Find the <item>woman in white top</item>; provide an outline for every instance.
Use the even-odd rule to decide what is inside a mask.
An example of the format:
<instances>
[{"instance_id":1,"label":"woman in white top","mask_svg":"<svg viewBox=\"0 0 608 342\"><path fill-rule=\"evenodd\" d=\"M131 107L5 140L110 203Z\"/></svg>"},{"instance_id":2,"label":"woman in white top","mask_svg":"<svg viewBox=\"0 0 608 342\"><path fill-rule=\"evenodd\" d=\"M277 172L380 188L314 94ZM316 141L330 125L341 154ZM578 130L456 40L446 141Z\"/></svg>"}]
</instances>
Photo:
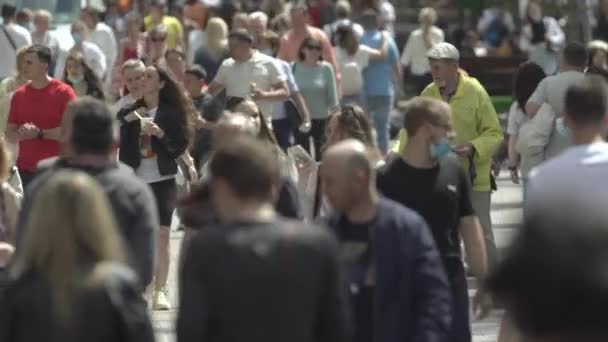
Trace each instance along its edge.
<instances>
[{"instance_id":1,"label":"woman in white top","mask_svg":"<svg viewBox=\"0 0 608 342\"><path fill-rule=\"evenodd\" d=\"M521 127L527 124L529 120L524 110L526 103L536 89L539 83L545 78L545 74L540 66L531 62L526 62L521 65L514 77L513 84L513 93L514 101L509 112L507 132L509 136L508 153L509 157L509 161L508 165L511 172L511 178L514 183L519 184L519 170L521 170L524 186L524 194L525 192L525 181L529 171L544 160L528 156L525 150L526 142L519 139Z\"/></svg>"},{"instance_id":2,"label":"woman in white top","mask_svg":"<svg viewBox=\"0 0 608 342\"><path fill-rule=\"evenodd\" d=\"M387 54L389 38L385 37L380 51L359 43L361 42L351 22L337 27L335 36L336 36L337 45L335 48L336 61L342 77L340 87L340 92L342 97L341 104L355 104L362 105L363 95L362 97L363 81L362 72L368 65L371 60L376 60L385 58Z\"/></svg>"},{"instance_id":3,"label":"woman in white top","mask_svg":"<svg viewBox=\"0 0 608 342\"><path fill-rule=\"evenodd\" d=\"M123 86L121 90L122 96L117 102L110 107L112 113L115 115L123 108L134 103L143 96L143 83L145 68L144 63L138 59L129 59L121 65L121 79Z\"/></svg>"},{"instance_id":4,"label":"woman in white top","mask_svg":"<svg viewBox=\"0 0 608 342\"><path fill-rule=\"evenodd\" d=\"M147 67L144 73L143 88L143 98L120 110L117 116L121 124L120 131L120 160L134 169L138 177L150 185L157 202L161 226L157 248L157 267L155 277L155 294L153 300L153 308L159 310L169 310L171 306L167 298L166 285L170 261L169 246L169 232L177 195L176 178L181 157L186 153L192 134L192 116L190 112L190 102L180 84L175 81L168 70L161 66L154 64Z\"/></svg>"}]
</instances>

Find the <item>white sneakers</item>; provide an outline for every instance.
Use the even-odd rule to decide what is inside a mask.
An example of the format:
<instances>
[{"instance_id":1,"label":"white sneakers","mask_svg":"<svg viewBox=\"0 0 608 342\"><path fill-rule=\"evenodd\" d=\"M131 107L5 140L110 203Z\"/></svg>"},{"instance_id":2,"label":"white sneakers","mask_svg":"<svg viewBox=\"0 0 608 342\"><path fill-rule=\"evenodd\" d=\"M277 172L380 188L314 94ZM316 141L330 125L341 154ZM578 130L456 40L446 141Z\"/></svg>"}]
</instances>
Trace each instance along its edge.
<instances>
[{"instance_id":1,"label":"white sneakers","mask_svg":"<svg viewBox=\"0 0 608 342\"><path fill-rule=\"evenodd\" d=\"M166 288L155 292L153 297L152 308L154 310L166 311L171 309L171 305L168 298L168 291Z\"/></svg>"}]
</instances>

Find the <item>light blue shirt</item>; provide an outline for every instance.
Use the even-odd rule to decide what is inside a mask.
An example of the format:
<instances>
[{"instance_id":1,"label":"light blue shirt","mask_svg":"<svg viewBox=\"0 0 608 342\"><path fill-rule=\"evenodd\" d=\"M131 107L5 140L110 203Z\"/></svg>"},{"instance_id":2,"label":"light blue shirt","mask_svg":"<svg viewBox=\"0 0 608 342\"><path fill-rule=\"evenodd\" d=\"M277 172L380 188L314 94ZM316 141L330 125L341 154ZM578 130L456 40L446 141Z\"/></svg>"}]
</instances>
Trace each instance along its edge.
<instances>
[{"instance_id":1,"label":"light blue shirt","mask_svg":"<svg viewBox=\"0 0 608 342\"><path fill-rule=\"evenodd\" d=\"M298 62L296 62L293 74L301 94L305 101L312 119L324 119L328 118L330 111L334 109L338 106L338 98L334 72L332 67L328 62L323 62L314 67L310 67Z\"/></svg>"},{"instance_id":2,"label":"light blue shirt","mask_svg":"<svg viewBox=\"0 0 608 342\"><path fill-rule=\"evenodd\" d=\"M388 49L388 54L386 58L382 60L370 61L368 67L363 71L364 83L365 96L394 96L395 90L393 82L393 67L397 62L399 58L398 50L394 40L390 38ZM381 49L383 40L382 35L383 33L379 31L365 31L360 43L374 49Z\"/></svg>"},{"instance_id":3,"label":"light blue shirt","mask_svg":"<svg viewBox=\"0 0 608 342\"><path fill-rule=\"evenodd\" d=\"M298 87L295 81L291 67L289 63L283 60L277 59L283 71L286 76L286 81L289 92L290 97L299 91ZM278 120L286 118L284 102L279 102L274 104L272 115L272 120Z\"/></svg>"}]
</instances>

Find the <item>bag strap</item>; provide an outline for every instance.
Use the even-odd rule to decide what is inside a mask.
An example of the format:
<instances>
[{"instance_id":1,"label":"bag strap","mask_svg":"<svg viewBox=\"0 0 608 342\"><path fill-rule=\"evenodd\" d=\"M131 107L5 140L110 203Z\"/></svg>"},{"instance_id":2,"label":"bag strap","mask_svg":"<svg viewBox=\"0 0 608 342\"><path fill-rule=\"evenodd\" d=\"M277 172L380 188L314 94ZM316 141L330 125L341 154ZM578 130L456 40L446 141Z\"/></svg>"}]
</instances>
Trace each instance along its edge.
<instances>
[{"instance_id":1,"label":"bag strap","mask_svg":"<svg viewBox=\"0 0 608 342\"><path fill-rule=\"evenodd\" d=\"M11 35L9 33L6 28L6 25L2 25L2 29L6 37L15 52L17 50L17 46Z\"/></svg>"}]
</instances>

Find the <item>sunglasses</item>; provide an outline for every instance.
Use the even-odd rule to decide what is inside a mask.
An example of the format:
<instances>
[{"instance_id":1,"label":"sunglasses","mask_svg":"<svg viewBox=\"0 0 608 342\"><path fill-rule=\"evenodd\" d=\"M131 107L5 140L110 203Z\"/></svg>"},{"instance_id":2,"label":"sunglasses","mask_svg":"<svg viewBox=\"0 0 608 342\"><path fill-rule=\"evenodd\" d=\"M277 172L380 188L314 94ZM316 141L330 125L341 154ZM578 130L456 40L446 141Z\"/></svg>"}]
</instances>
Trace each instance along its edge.
<instances>
[{"instance_id":1,"label":"sunglasses","mask_svg":"<svg viewBox=\"0 0 608 342\"><path fill-rule=\"evenodd\" d=\"M313 50L320 51L323 49L319 46L313 45L307 45L304 47L310 50Z\"/></svg>"},{"instance_id":2,"label":"sunglasses","mask_svg":"<svg viewBox=\"0 0 608 342\"><path fill-rule=\"evenodd\" d=\"M151 41L155 43L162 42L163 42L167 39L163 37L152 37L151 40Z\"/></svg>"}]
</instances>

